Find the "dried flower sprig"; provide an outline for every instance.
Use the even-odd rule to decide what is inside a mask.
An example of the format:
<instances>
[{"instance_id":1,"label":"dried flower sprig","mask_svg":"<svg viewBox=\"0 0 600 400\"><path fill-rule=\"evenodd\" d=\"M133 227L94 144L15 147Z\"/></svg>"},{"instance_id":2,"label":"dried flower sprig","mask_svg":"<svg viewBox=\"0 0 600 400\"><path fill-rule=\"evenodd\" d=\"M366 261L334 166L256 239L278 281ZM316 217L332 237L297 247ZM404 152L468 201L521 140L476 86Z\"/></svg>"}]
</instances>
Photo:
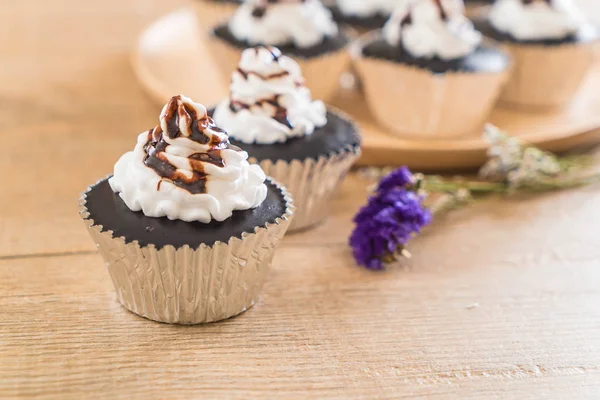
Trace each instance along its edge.
<instances>
[{"instance_id":1,"label":"dried flower sprig","mask_svg":"<svg viewBox=\"0 0 600 400\"><path fill-rule=\"evenodd\" d=\"M421 228L431 222L431 212L423 206L423 196L417 193L420 182L411 173L408 168L403 167L394 171L381 180L374 195L369 198L367 205L361 209L354 219L356 227L350 238L350 243L353 249L354 256L358 263L370 269L383 269L385 263L395 261L398 256L408 256L405 246L414 234L420 233Z\"/></svg>"},{"instance_id":2,"label":"dried flower sprig","mask_svg":"<svg viewBox=\"0 0 600 400\"><path fill-rule=\"evenodd\" d=\"M354 218L356 226L350 238L350 245L357 263L370 269L383 269L385 265L395 261L400 257L410 257L406 247L409 241L431 222L433 216L468 203L474 198L492 194L511 194L525 192L541 192L565 189L600 182L600 172L581 171L590 163L586 157L560 157L531 146L524 146L515 138L508 136L492 125L487 125L484 130L484 139L489 143L488 160L480 170L478 179L473 180L457 177L451 179L412 173L406 166L392 171L382 178L367 203Z\"/></svg>"}]
</instances>

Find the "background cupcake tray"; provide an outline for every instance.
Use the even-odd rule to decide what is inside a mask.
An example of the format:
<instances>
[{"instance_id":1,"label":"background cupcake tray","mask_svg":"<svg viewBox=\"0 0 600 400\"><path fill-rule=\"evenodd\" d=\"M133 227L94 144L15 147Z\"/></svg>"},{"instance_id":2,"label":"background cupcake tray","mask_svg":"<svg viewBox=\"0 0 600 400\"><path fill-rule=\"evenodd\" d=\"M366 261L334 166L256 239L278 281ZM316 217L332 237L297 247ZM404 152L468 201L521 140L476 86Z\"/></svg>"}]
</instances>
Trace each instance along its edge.
<instances>
[{"instance_id":1,"label":"background cupcake tray","mask_svg":"<svg viewBox=\"0 0 600 400\"><path fill-rule=\"evenodd\" d=\"M175 93L184 93L197 101L207 105L217 104L227 93L227 85L220 78L219 72L213 64L200 34L193 9L182 8L163 17L148 27L141 36L132 60L134 69L143 86L158 103L162 104ZM473 168L481 165L485 159L486 143L478 137L434 141L426 140L402 139L379 127L370 114L361 92L356 89L341 89L337 97L330 103L351 115L361 126L364 138L364 153L358 165L394 165L405 164L420 170L439 170ZM491 122L526 141L553 151L565 151L578 146L589 145L600 141L600 81L600 65L592 71L578 96L569 107L555 111L524 112L506 108L497 108L490 117Z\"/></svg>"}]
</instances>

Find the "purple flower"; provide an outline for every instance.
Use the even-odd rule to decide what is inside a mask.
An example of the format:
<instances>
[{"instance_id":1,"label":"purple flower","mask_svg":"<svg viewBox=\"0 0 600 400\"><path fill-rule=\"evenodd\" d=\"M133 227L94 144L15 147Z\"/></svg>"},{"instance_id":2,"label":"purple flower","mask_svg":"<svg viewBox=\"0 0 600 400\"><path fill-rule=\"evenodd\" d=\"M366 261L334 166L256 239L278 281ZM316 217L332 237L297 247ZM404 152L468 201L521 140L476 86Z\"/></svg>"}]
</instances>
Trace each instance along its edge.
<instances>
[{"instance_id":1,"label":"purple flower","mask_svg":"<svg viewBox=\"0 0 600 400\"><path fill-rule=\"evenodd\" d=\"M393 172L382 180L376 193L368 201L367 205L362 208L354 218L356 226L350 238L350 243L357 263L371 269L379 270L384 268L384 262L394 260L396 254L403 250L407 242L426 225L431 222L431 212L422 206L423 197L408 188L414 183L412 176L408 168L404 167Z\"/></svg>"},{"instance_id":2,"label":"purple flower","mask_svg":"<svg viewBox=\"0 0 600 400\"><path fill-rule=\"evenodd\" d=\"M415 179L413 175L410 170L406 166L402 166L388 174L388 175L381 179L378 186L377 191L381 191L388 190L394 188L408 187L413 185L415 183Z\"/></svg>"}]
</instances>

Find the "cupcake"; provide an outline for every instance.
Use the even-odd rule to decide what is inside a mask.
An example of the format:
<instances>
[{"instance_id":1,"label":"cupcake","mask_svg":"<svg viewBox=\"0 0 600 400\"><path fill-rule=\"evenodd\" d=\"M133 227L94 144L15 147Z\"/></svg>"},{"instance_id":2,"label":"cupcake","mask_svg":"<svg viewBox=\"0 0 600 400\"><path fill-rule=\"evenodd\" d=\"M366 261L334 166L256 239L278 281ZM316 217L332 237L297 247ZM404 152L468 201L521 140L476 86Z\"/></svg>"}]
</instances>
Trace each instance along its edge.
<instances>
[{"instance_id":1,"label":"cupcake","mask_svg":"<svg viewBox=\"0 0 600 400\"><path fill-rule=\"evenodd\" d=\"M337 22L350 25L356 28L364 30L377 29L382 27L390 16L392 12L399 2L398 0L372 0L368 1L362 0L336 0L331 2L329 7L333 14L334 18Z\"/></svg>"},{"instance_id":2,"label":"cupcake","mask_svg":"<svg viewBox=\"0 0 600 400\"><path fill-rule=\"evenodd\" d=\"M244 0L193 0L201 30L203 31L217 23L225 20L229 18L243 1Z\"/></svg>"},{"instance_id":3,"label":"cupcake","mask_svg":"<svg viewBox=\"0 0 600 400\"><path fill-rule=\"evenodd\" d=\"M269 45L278 46L284 53L296 58L304 71L308 86L318 98L331 98L338 88L340 75L346 70L349 63L349 56L346 49L349 40L346 34L338 28L329 10L318 0L249 0L240 6L230 20L215 27L209 42L215 58L224 71L232 71L236 66L244 49L258 45Z\"/></svg>"},{"instance_id":4,"label":"cupcake","mask_svg":"<svg viewBox=\"0 0 600 400\"><path fill-rule=\"evenodd\" d=\"M491 111L509 72L509 58L503 51L481 44L481 34L474 29L472 24L463 14L464 8L461 0L403 0L382 30L369 33L359 39L352 48L355 67L362 80L369 107L379 123L393 133L407 137L432 138L442 138L477 135Z\"/></svg>"},{"instance_id":5,"label":"cupcake","mask_svg":"<svg viewBox=\"0 0 600 400\"><path fill-rule=\"evenodd\" d=\"M107 266L121 304L138 315L164 323L193 324L222 320L243 312L253 305L263 284L276 248L291 222L293 207L285 189L266 177L259 165L249 165L247 153L229 143L227 134L208 117L205 107L182 96L174 96L163 109L158 126L139 135L135 149L123 155L115 165L114 175L91 186L81 199L81 215Z\"/></svg>"},{"instance_id":6,"label":"cupcake","mask_svg":"<svg viewBox=\"0 0 600 400\"><path fill-rule=\"evenodd\" d=\"M515 66L514 71L501 97L502 102L519 107L549 108L562 106L573 99L593 62L595 47L598 40L598 30L590 26L581 12L577 8L572 0L497 0L486 19L476 21L477 27L489 38L498 42L512 54Z\"/></svg>"},{"instance_id":7,"label":"cupcake","mask_svg":"<svg viewBox=\"0 0 600 400\"><path fill-rule=\"evenodd\" d=\"M290 230L297 230L309 227L323 221L329 214L329 203L343 178L360 153L360 137L354 124L344 115L333 109L326 107L322 101L312 99L311 92L304 84L300 66L292 58L282 55L278 48L261 46L245 50L231 80L230 95L217 106L214 112L214 120L229 132L232 144L243 146L250 156L251 161L258 163L266 173L286 186L294 198L297 209Z\"/></svg>"}]
</instances>

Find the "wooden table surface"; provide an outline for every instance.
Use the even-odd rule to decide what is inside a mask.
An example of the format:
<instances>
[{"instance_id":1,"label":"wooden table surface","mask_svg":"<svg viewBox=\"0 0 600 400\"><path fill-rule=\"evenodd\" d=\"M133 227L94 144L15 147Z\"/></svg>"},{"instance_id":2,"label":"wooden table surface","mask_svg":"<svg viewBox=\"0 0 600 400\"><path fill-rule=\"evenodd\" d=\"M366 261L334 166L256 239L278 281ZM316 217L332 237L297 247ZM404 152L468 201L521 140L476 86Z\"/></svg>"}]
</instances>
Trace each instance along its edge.
<instances>
[{"instance_id":1,"label":"wooden table surface","mask_svg":"<svg viewBox=\"0 0 600 400\"><path fill-rule=\"evenodd\" d=\"M129 313L117 303L108 274L77 213L77 198L87 185L109 173L119 155L132 148L137 133L155 125L159 109L139 88L129 65L129 53L140 30L153 19L185 1L131 0L80 1L76 0L5 0L0 7L0 132L3 149L0 164L0 398L81 399L297 398L564 399L600 399L600 187L592 187L530 199L490 200L447 215L411 244L414 260L377 274L355 267L346 243L352 216L365 199L365 182L351 174L335 202L332 218L318 229L284 239L259 304L242 316L220 323L192 328L153 323Z\"/></svg>"}]
</instances>

